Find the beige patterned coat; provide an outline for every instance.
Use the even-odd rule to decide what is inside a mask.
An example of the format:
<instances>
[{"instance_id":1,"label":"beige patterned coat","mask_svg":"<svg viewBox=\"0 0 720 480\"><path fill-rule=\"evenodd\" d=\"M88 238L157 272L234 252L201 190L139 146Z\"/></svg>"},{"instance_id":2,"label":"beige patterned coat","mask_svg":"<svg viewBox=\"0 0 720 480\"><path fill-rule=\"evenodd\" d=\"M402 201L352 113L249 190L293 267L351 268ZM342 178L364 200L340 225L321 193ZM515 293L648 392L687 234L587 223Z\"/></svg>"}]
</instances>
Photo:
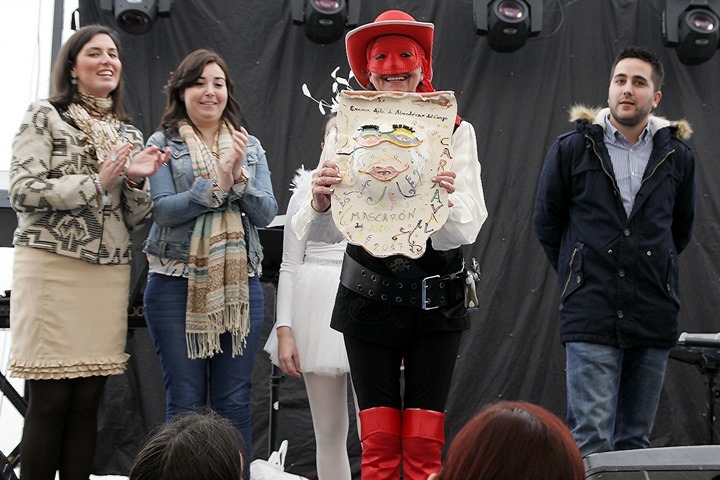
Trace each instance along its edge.
<instances>
[{"instance_id":1,"label":"beige patterned coat","mask_svg":"<svg viewBox=\"0 0 720 480\"><path fill-rule=\"evenodd\" d=\"M87 152L85 134L74 126L72 122L47 101L38 101L31 104L14 139L10 175L9 196L12 207L17 212L18 226L14 235L14 244L32 247L98 264L129 264L131 251L130 232L150 217L152 205L149 189L149 182L145 182L142 189L132 189L121 181L107 193L111 204L105 207L96 187L92 176L98 172L98 162L94 155ZM125 124L120 136L133 143L135 153L143 148L142 133L131 125Z\"/></svg>"}]
</instances>

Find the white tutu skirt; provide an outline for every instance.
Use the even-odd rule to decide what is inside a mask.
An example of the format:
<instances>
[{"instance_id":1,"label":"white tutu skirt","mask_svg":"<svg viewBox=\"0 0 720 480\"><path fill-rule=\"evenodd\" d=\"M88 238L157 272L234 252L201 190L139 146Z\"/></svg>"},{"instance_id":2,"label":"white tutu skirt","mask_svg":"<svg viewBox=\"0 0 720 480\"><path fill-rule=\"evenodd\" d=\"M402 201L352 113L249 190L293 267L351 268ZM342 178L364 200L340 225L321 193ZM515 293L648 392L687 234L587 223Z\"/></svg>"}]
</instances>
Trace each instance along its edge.
<instances>
[{"instance_id":1,"label":"white tutu skirt","mask_svg":"<svg viewBox=\"0 0 720 480\"><path fill-rule=\"evenodd\" d=\"M350 372L342 334L330 328L330 320L339 283L341 260L324 260L308 258L303 264L299 265L296 272L293 311L294 315L292 331L298 352L302 372L333 376L341 375ZM278 366L278 342L275 328L272 328L264 349L269 353L272 362Z\"/></svg>"}]
</instances>

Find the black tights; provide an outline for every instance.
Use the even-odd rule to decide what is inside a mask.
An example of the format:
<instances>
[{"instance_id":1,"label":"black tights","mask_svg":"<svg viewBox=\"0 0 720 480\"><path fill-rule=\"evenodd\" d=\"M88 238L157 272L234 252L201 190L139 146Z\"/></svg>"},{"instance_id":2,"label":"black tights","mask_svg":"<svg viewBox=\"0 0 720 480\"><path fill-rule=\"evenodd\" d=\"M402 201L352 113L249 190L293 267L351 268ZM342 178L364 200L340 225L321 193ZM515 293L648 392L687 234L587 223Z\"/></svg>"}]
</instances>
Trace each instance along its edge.
<instances>
[{"instance_id":1,"label":"black tights","mask_svg":"<svg viewBox=\"0 0 720 480\"><path fill-rule=\"evenodd\" d=\"M27 380L29 403L25 419L20 452L21 476L23 480L54 480L55 472L59 470L61 480L88 480L91 471L96 442L97 418L98 405L107 376L94 376L85 378L54 380Z\"/></svg>"},{"instance_id":2,"label":"black tights","mask_svg":"<svg viewBox=\"0 0 720 480\"><path fill-rule=\"evenodd\" d=\"M345 335L344 339L349 362L352 380L360 410L381 406L399 409L408 408L417 408L443 412L450 388L452 376L462 332L458 331L436 332L430 335L415 337L410 345L402 347L393 347L362 340ZM405 393L401 397L400 380L401 366L404 362Z\"/></svg>"}]
</instances>

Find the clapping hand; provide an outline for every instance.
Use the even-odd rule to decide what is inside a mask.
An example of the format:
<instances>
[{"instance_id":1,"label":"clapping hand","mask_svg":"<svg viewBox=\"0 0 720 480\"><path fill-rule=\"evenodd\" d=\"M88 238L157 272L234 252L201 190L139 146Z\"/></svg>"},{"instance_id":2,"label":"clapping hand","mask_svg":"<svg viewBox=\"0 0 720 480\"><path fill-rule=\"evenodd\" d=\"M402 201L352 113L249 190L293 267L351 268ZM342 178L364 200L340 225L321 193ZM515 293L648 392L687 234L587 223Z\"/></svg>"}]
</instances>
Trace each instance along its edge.
<instances>
[{"instance_id":1,"label":"clapping hand","mask_svg":"<svg viewBox=\"0 0 720 480\"><path fill-rule=\"evenodd\" d=\"M138 183L157 172L160 167L166 164L170 157L171 151L167 147L164 152L158 146L151 146L141 151L132 157L126 171L127 178L134 183Z\"/></svg>"},{"instance_id":2,"label":"clapping hand","mask_svg":"<svg viewBox=\"0 0 720 480\"><path fill-rule=\"evenodd\" d=\"M219 175L218 182L223 191L228 191L234 184L245 180L242 169L245 159L249 135L247 131L244 127L240 127L240 130L232 130L232 142L229 149L218 159L218 171Z\"/></svg>"},{"instance_id":3,"label":"clapping hand","mask_svg":"<svg viewBox=\"0 0 720 480\"><path fill-rule=\"evenodd\" d=\"M124 170L126 164L129 160L129 157L132 150L132 144L128 141L114 145L107 158L99 164L98 173L101 185L105 191L111 190L113 186L117 183Z\"/></svg>"}]
</instances>

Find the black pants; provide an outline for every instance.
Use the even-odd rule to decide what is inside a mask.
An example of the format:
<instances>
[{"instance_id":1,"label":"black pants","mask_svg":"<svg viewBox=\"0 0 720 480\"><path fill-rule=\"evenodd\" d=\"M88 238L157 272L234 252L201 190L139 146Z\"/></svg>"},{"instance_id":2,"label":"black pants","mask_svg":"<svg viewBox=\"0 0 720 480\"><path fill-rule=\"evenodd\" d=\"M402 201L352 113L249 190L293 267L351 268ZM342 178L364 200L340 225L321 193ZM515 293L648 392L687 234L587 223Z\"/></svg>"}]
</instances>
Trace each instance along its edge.
<instances>
[{"instance_id":1,"label":"black pants","mask_svg":"<svg viewBox=\"0 0 720 480\"><path fill-rule=\"evenodd\" d=\"M399 409L416 408L443 412L449 391L462 333L460 330L450 332L438 332L428 335L416 337L410 345L399 347L389 346L362 340L346 335L344 337L353 383L356 393L360 410L381 406ZM401 395L400 383L401 365L404 365L404 395Z\"/></svg>"}]
</instances>

